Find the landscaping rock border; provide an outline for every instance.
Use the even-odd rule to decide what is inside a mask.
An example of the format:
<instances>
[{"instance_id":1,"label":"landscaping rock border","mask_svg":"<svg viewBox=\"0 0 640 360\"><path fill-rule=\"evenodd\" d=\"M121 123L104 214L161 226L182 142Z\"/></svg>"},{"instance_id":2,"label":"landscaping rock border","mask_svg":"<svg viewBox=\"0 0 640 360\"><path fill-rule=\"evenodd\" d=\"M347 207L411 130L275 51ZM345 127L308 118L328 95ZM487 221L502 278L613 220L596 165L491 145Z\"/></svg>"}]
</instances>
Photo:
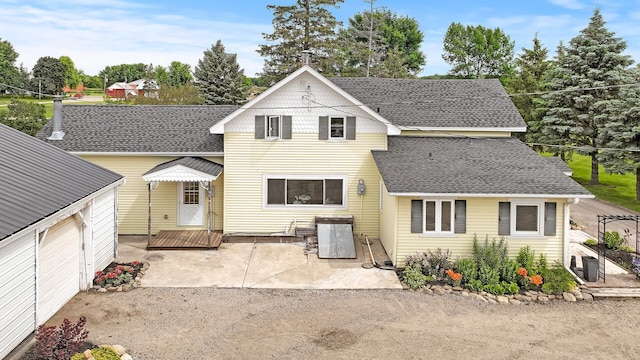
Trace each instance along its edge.
<instances>
[{"instance_id":1,"label":"landscaping rock border","mask_svg":"<svg viewBox=\"0 0 640 360\"><path fill-rule=\"evenodd\" d=\"M122 360L133 360L132 356L126 352L126 348L124 346L118 345L99 345L98 348L107 348L111 350L117 354L120 358ZM83 352L85 359L90 360L95 360L91 352L91 350L87 350Z\"/></svg>"},{"instance_id":2,"label":"landscaping rock border","mask_svg":"<svg viewBox=\"0 0 640 360\"><path fill-rule=\"evenodd\" d=\"M487 293L483 291L479 292L470 291L459 287L453 287L449 285L431 285L429 284L424 287L413 291L420 292L431 295L441 295L452 294L471 298L484 303L506 305L520 305L534 303L546 304L546 303L562 301L568 302L589 301L593 301L593 296L587 287L581 286L577 287L573 292L565 292L561 294L548 294L538 291L528 290L515 295L495 295Z\"/></svg>"},{"instance_id":3,"label":"landscaping rock border","mask_svg":"<svg viewBox=\"0 0 640 360\"><path fill-rule=\"evenodd\" d=\"M148 262L143 262L138 274L133 280L129 283L122 284L118 286L108 286L104 287L99 285L93 285L92 289L98 292L104 293L107 292L129 292L135 288L140 287L142 278L148 269L150 265Z\"/></svg>"}]
</instances>

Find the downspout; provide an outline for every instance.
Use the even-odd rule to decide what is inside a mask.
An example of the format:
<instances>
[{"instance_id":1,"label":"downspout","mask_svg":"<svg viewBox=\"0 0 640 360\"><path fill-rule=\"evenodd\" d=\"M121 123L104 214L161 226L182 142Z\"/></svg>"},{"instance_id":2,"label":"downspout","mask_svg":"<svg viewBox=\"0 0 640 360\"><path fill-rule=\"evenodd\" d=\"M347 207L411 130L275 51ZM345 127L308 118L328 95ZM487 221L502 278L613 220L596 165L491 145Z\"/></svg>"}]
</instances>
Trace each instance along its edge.
<instances>
[{"instance_id":1,"label":"downspout","mask_svg":"<svg viewBox=\"0 0 640 360\"><path fill-rule=\"evenodd\" d=\"M567 200L564 204L564 228L563 237L564 249L563 264L566 270L573 276L577 283L584 285L584 283L570 268L569 242L570 222L570 204L578 204L580 198L575 198L571 200Z\"/></svg>"},{"instance_id":2,"label":"downspout","mask_svg":"<svg viewBox=\"0 0 640 360\"><path fill-rule=\"evenodd\" d=\"M147 248L151 247L150 246L151 238L151 194L152 186L151 182L148 182L148 231L148 239Z\"/></svg>"}]
</instances>

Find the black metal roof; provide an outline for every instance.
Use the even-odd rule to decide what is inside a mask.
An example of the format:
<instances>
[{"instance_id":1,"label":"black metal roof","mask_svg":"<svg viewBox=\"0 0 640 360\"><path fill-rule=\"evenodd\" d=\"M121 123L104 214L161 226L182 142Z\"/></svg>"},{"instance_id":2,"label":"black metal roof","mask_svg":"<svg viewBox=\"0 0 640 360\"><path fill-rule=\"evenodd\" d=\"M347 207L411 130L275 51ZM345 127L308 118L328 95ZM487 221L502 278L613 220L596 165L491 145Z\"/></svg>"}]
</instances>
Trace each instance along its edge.
<instances>
[{"instance_id":1,"label":"black metal roof","mask_svg":"<svg viewBox=\"0 0 640 360\"><path fill-rule=\"evenodd\" d=\"M218 176L223 170L223 166L219 164L209 160L198 157L180 157L180 158L169 161L158 165L148 171L142 175L146 175L165 169L170 168L177 165L181 165L213 176Z\"/></svg>"},{"instance_id":2,"label":"black metal roof","mask_svg":"<svg viewBox=\"0 0 640 360\"><path fill-rule=\"evenodd\" d=\"M119 180L122 176L93 164L9 127L0 124L0 241L9 236Z\"/></svg>"},{"instance_id":3,"label":"black metal roof","mask_svg":"<svg viewBox=\"0 0 640 360\"><path fill-rule=\"evenodd\" d=\"M165 106L143 105L66 105L62 106L63 129L65 133L63 140L52 141L47 139L51 134L54 122L50 120L36 136L43 141L49 142L67 151L80 152L165 152L178 153L223 152L223 135L209 134L209 127L221 120L235 110L238 106Z\"/></svg>"},{"instance_id":4,"label":"black metal roof","mask_svg":"<svg viewBox=\"0 0 640 360\"><path fill-rule=\"evenodd\" d=\"M441 137L422 137L390 136L388 140L388 150L372 150L375 161L389 193L424 194L466 194L541 195L591 196L589 192L546 159L541 157L520 140L508 137L489 138Z\"/></svg>"},{"instance_id":5,"label":"black metal roof","mask_svg":"<svg viewBox=\"0 0 640 360\"><path fill-rule=\"evenodd\" d=\"M452 80L369 78L329 78L329 80L397 126L403 127L434 128L525 128L525 122L498 79L460 79Z\"/></svg>"}]
</instances>

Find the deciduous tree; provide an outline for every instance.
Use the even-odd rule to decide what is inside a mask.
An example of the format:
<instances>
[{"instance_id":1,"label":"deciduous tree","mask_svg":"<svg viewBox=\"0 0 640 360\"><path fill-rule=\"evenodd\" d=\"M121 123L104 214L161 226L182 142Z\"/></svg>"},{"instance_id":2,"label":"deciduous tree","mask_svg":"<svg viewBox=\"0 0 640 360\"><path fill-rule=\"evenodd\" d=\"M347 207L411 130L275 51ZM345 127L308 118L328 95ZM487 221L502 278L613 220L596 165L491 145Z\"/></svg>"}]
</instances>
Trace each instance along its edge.
<instances>
[{"instance_id":1,"label":"deciduous tree","mask_svg":"<svg viewBox=\"0 0 640 360\"><path fill-rule=\"evenodd\" d=\"M0 39L0 84L0 91L4 91L6 90L12 93L16 93L20 91L15 88L24 88L26 84L24 80L28 80L28 71L24 71L21 67L17 67L15 64L19 54L14 49L12 44L9 41ZM9 86L2 85L4 84L9 85Z\"/></svg>"},{"instance_id":2,"label":"deciduous tree","mask_svg":"<svg viewBox=\"0 0 640 360\"><path fill-rule=\"evenodd\" d=\"M243 72L236 60L236 54L227 54L221 41L219 40L211 48L204 51L204 57L198 61L198 65L195 68L196 85L205 104L210 105L221 105L242 104L246 102L248 93L248 89L245 85Z\"/></svg>"},{"instance_id":3,"label":"deciduous tree","mask_svg":"<svg viewBox=\"0 0 640 360\"><path fill-rule=\"evenodd\" d=\"M75 88L79 84L81 83L81 79L80 79L78 71L76 68L74 63L69 56L60 56L59 60L65 67L65 71L64 75L65 79L65 85L69 85L71 88Z\"/></svg>"},{"instance_id":4,"label":"deciduous tree","mask_svg":"<svg viewBox=\"0 0 640 360\"><path fill-rule=\"evenodd\" d=\"M189 84L193 82L193 77L191 71L191 65L177 61L172 61L169 67L169 71L171 80L171 85L176 86L180 86Z\"/></svg>"},{"instance_id":5,"label":"deciduous tree","mask_svg":"<svg viewBox=\"0 0 640 360\"><path fill-rule=\"evenodd\" d=\"M300 67L301 61L301 54L303 50L309 50L312 55L312 61L319 70L329 75L335 72L336 34L336 27L340 25L328 7L337 7L345 0L298 0L292 5L281 6L277 5L268 5L267 9L273 11L273 18L272 22L274 29L273 33L263 33L263 37L267 44L261 44L257 51L265 60L262 76L266 78L267 84L279 81Z\"/></svg>"},{"instance_id":6,"label":"deciduous tree","mask_svg":"<svg viewBox=\"0 0 640 360\"><path fill-rule=\"evenodd\" d=\"M500 28L490 29L481 25L475 26L469 25L465 26L459 23L452 23L446 32L443 43L444 49L442 56L444 60L452 66L450 73L467 78L499 77L509 73L512 67L514 52L514 42Z\"/></svg>"},{"instance_id":7,"label":"deciduous tree","mask_svg":"<svg viewBox=\"0 0 640 360\"><path fill-rule=\"evenodd\" d=\"M576 146L577 152L591 157L592 162L590 184L599 184L598 149L603 143L602 131L609 120L607 110L618 97L619 88L617 86L626 83L627 68L633 62L629 56L621 53L626 49L627 43L607 29L600 11L596 9L587 27L581 31L579 35L570 40L569 46L560 48L556 66L552 72L551 89L561 91L545 95L548 109L543 119L543 135L551 134L551 139L559 141L563 145Z\"/></svg>"},{"instance_id":8,"label":"deciduous tree","mask_svg":"<svg viewBox=\"0 0 640 360\"><path fill-rule=\"evenodd\" d=\"M407 16L400 16L388 10L374 10L356 14L349 19L349 26L345 29L341 29L338 36L340 47L339 53L344 60L344 65L341 70L342 74L348 76L365 76L368 72L371 76L388 77L390 73L395 77L411 77L416 75L426 63L426 55L419 50L424 37L416 20ZM369 65L369 72L366 71ZM384 64L389 60L389 64Z\"/></svg>"},{"instance_id":9,"label":"deciduous tree","mask_svg":"<svg viewBox=\"0 0 640 360\"><path fill-rule=\"evenodd\" d=\"M33 136L39 131L46 122L44 105L23 100L12 99L10 103L7 106L7 110L0 110L0 123L4 124L27 134Z\"/></svg>"},{"instance_id":10,"label":"deciduous tree","mask_svg":"<svg viewBox=\"0 0 640 360\"><path fill-rule=\"evenodd\" d=\"M107 86L116 82L125 82L125 78L127 82L129 82L144 78L148 66L142 63L135 64L123 64L111 66L107 66L97 74L103 79L107 78Z\"/></svg>"},{"instance_id":11,"label":"deciduous tree","mask_svg":"<svg viewBox=\"0 0 640 360\"><path fill-rule=\"evenodd\" d=\"M41 91L44 94L53 95L62 93L62 90L65 84L65 79L66 67L59 59L48 56L38 59L32 70L32 78L30 84L31 91L37 94Z\"/></svg>"}]
</instances>

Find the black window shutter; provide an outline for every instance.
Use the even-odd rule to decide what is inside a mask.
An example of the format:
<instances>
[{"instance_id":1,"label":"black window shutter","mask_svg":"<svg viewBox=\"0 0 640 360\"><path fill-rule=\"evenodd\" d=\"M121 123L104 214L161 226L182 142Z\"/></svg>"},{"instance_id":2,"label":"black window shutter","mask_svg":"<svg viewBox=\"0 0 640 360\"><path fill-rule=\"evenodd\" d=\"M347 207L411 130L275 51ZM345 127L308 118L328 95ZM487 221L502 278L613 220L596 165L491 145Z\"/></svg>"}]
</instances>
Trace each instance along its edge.
<instances>
[{"instance_id":1,"label":"black window shutter","mask_svg":"<svg viewBox=\"0 0 640 360\"><path fill-rule=\"evenodd\" d=\"M322 116L320 117L319 118L319 140L328 140L328 123L329 121L327 116Z\"/></svg>"},{"instance_id":2,"label":"black window shutter","mask_svg":"<svg viewBox=\"0 0 640 360\"><path fill-rule=\"evenodd\" d=\"M545 212L544 235L546 236L556 236L556 202L545 202Z\"/></svg>"},{"instance_id":3,"label":"black window shutter","mask_svg":"<svg viewBox=\"0 0 640 360\"><path fill-rule=\"evenodd\" d=\"M454 233L466 233L466 200L455 200L455 208Z\"/></svg>"},{"instance_id":4,"label":"black window shutter","mask_svg":"<svg viewBox=\"0 0 640 360\"><path fill-rule=\"evenodd\" d=\"M498 235L510 235L510 202L499 202L499 228Z\"/></svg>"},{"instance_id":5,"label":"black window shutter","mask_svg":"<svg viewBox=\"0 0 640 360\"><path fill-rule=\"evenodd\" d=\"M356 117L347 117L346 120L346 139L349 140L355 140L356 136Z\"/></svg>"},{"instance_id":6,"label":"black window shutter","mask_svg":"<svg viewBox=\"0 0 640 360\"><path fill-rule=\"evenodd\" d=\"M423 211L423 200L411 200L411 233L422 233L422 229L423 223L422 219L423 217L422 213Z\"/></svg>"},{"instance_id":7,"label":"black window shutter","mask_svg":"<svg viewBox=\"0 0 640 360\"><path fill-rule=\"evenodd\" d=\"M255 116L255 138L258 139L264 139L265 137L265 121L266 117L264 116Z\"/></svg>"},{"instance_id":8,"label":"black window shutter","mask_svg":"<svg viewBox=\"0 0 640 360\"><path fill-rule=\"evenodd\" d=\"M283 116L282 119L282 134L281 138L284 139L291 139L292 137L292 116Z\"/></svg>"}]
</instances>

